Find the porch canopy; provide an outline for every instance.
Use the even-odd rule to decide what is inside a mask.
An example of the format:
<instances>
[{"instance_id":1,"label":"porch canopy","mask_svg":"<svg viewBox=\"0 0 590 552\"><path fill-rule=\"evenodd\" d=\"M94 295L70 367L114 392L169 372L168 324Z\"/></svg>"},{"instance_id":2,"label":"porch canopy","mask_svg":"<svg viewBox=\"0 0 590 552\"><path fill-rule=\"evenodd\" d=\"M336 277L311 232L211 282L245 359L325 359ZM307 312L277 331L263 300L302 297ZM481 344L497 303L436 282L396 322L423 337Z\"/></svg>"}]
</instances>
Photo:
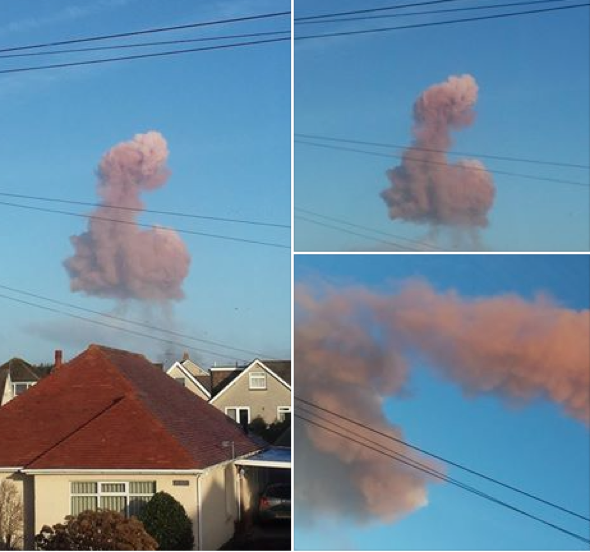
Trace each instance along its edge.
<instances>
[{"instance_id":1,"label":"porch canopy","mask_svg":"<svg viewBox=\"0 0 590 552\"><path fill-rule=\"evenodd\" d=\"M272 447L264 451L256 454L245 459L236 460L235 465L246 466L274 468L291 469L291 449L284 447Z\"/></svg>"}]
</instances>

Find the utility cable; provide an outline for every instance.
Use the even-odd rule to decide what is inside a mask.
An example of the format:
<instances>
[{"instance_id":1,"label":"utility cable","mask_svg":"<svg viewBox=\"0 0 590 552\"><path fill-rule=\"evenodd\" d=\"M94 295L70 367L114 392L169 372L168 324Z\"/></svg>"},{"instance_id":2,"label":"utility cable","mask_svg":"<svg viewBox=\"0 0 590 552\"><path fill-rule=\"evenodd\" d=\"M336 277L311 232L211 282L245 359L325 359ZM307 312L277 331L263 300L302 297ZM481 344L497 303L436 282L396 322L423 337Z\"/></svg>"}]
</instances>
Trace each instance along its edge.
<instances>
[{"instance_id":1,"label":"utility cable","mask_svg":"<svg viewBox=\"0 0 590 552\"><path fill-rule=\"evenodd\" d=\"M207 349L194 347L194 346L141 332L95 320L56 309L6 295L0 293L0 298L7 299L22 304L34 307L39 309L66 316L101 326L122 331L137 336L147 338L151 340L155 340L185 348L201 353L207 353L219 356L219 352ZM234 360L243 361L243 359L226 355L226 358Z\"/></svg>"},{"instance_id":2,"label":"utility cable","mask_svg":"<svg viewBox=\"0 0 590 552\"><path fill-rule=\"evenodd\" d=\"M529 0L525 1L505 3L501 4L493 4L473 6L458 8L432 9L422 11L387 14L361 16L331 19L327 15L325 19L308 20L298 21L299 24L314 24L337 23L364 20L375 20L402 17L416 16L467 11L487 9L495 9L507 7L561 2L570 0Z\"/></svg>"},{"instance_id":3,"label":"utility cable","mask_svg":"<svg viewBox=\"0 0 590 552\"><path fill-rule=\"evenodd\" d=\"M292 33L288 30L226 35L221 35L191 39L185 39L137 43L83 48L74 48L58 50L35 52L16 53L0 55L0 59L8 59L26 57L33 57L53 55L60 55L72 53L77 53L114 50L134 48L141 48L157 46L204 42L243 38L251 38L265 36L273 36ZM545 0L548 1L558 1L556 0Z\"/></svg>"},{"instance_id":4,"label":"utility cable","mask_svg":"<svg viewBox=\"0 0 590 552\"><path fill-rule=\"evenodd\" d=\"M382 432L343 415L296 396L294 396L295 400L299 401L307 405L337 417L341 419L380 436L396 442L426 455L476 476L520 494L571 515L579 518L585 521L590 521L588 517L573 511L516 487L505 483L483 473L472 469L412 444L402 439L397 438L389 434Z\"/></svg>"},{"instance_id":5,"label":"utility cable","mask_svg":"<svg viewBox=\"0 0 590 552\"><path fill-rule=\"evenodd\" d=\"M2 284L0 284L1 289L29 297L42 300L60 306L62 306L117 321L147 329L156 331L184 339L216 346L225 349L248 354L258 358L264 358L270 360L274 360L272 357L264 355L258 352L242 348L235 347L216 341L193 337L189 335L121 317L86 308L70 303L54 299L41 295Z\"/></svg>"},{"instance_id":6,"label":"utility cable","mask_svg":"<svg viewBox=\"0 0 590 552\"><path fill-rule=\"evenodd\" d=\"M329 432L339 436L348 441L353 442L368 449L395 460L427 474L459 487L465 490L536 521L570 536L587 544L590 544L590 540L583 536L568 530L544 519L529 513L508 503L476 489L468 485L452 480L448 477L439 475L434 471L427 470L414 463L405 461L396 454L391 454L389 450L382 447L377 448L367 444L366 440L362 441L352 438L349 434L341 433L331 428L304 417L295 412L295 417Z\"/></svg>"},{"instance_id":7,"label":"utility cable","mask_svg":"<svg viewBox=\"0 0 590 552\"><path fill-rule=\"evenodd\" d=\"M541 165L546 165L586 169L590 169L590 165L577 164L557 161L494 155L453 150L444 150L411 145L412 146L387 143L357 140L314 134L294 133L295 138L299 138L321 140L332 142L353 144L371 146L383 148L406 149L410 148L414 150L455 155L484 158L503 161L518 162Z\"/></svg>"},{"instance_id":8,"label":"utility cable","mask_svg":"<svg viewBox=\"0 0 590 552\"><path fill-rule=\"evenodd\" d=\"M382 7L370 8L341 12L311 16L294 17L294 22L296 23L302 21L308 21L325 18L370 13L380 12L419 6L455 2L459 0L429 0L425 1L403 4L399 4Z\"/></svg>"},{"instance_id":9,"label":"utility cable","mask_svg":"<svg viewBox=\"0 0 590 552\"><path fill-rule=\"evenodd\" d=\"M241 42L219 45L178 50L171 50L160 52L133 55L117 57L96 59L73 62L69 62L37 66L21 67L0 70L0 74L10 74L71 67L101 64L113 62L134 60L190 53L211 51L249 46L282 42L291 40L290 36L280 38Z\"/></svg>"},{"instance_id":10,"label":"utility cable","mask_svg":"<svg viewBox=\"0 0 590 552\"><path fill-rule=\"evenodd\" d=\"M447 163L410 157L406 155L400 155L375 152L360 149L341 146L337 146L332 144L324 144L295 139L295 143L321 148L362 154L387 158L392 158L430 165L435 165L449 167ZM494 174L517 177L531 180L557 183L586 188L589 188L588 184L582 182L527 174L479 167L460 165L454 165L455 168L467 171L476 171ZM411 146L407 149L412 149Z\"/></svg>"},{"instance_id":11,"label":"utility cable","mask_svg":"<svg viewBox=\"0 0 590 552\"><path fill-rule=\"evenodd\" d=\"M435 245L422 241L404 237L364 226L353 223L337 218L325 215L306 209L295 207L294 210L326 220L331 221L368 231L391 237L418 245L422 247L425 247L441 251L446 251L446 250Z\"/></svg>"},{"instance_id":12,"label":"utility cable","mask_svg":"<svg viewBox=\"0 0 590 552\"><path fill-rule=\"evenodd\" d=\"M215 221L245 224L250 225L290 229L291 225L250 220L231 218L203 215L173 211L152 210L148 209L114 205L57 198L40 196L35 196L5 192L0 192L1 197L36 200L40 201L60 203L75 205L87 206L121 210L133 212L156 214Z\"/></svg>"},{"instance_id":13,"label":"utility cable","mask_svg":"<svg viewBox=\"0 0 590 552\"><path fill-rule=\"evenodd\" d=\"M94 220L122 224L151 229L157 228L158 230L169 231L218 239L265 246L284 249L290 249L290 246L280 244L276 243L224 235L207 233L185 229L163 227L131 221L116 219L93 215L77 213L66 211L35 206L25 205L2 201L0 201L0 205L50 213L58 214Z\"/></svg>"},{"instance_id":14,"label":"utility cable","mask_svg":"<svg viewBox=\"0 0 590 552\"><path fill-rule=\"evenodd\" d=\"M398 250L413 251L417 251L416 249L400 244L394 243L394 242L378 238L364 234L355 231L342 228L326 223L314 220L304 216L299 215L295 215L295 220L302 220L306 222L311 223L315 225L327 228L332 229L352 235L365 238L373 241L377 241L394 247Z\"/></svg>"},{"instance_id":15,"label":"utility cable","mask_svg":"<svg viewBox=\"0 0 590 552\"><path fill-rule=\"evenodd\" d=\"M486 20L492 20L496 19L551 12L581 8L590 6L589 3L578 4L540 9L498 14L468 18L422 23L411 24L400 26L375 28L352 31L344 31L320 34L313 35L295 36L293 40L306 40L337 37L366 34L370 34L380 33L398 30L412 29L437 26L453 24L458 24Z\"/></svg>"},{"instance_id":16,"label":"utility cable","mask_svg":"<svg viewBox=\"0 0 590 552\"><path fill-rule=\"evenodd\" d=\"M190 29L250 21L274 18L290 15L290 11L279 12L260 14L224 19L205 21L173 26L159 27L106 35L101 35L41 43L4 48L0 49L0 53L58 46L79 43L89 42L149 34Z\"/></svg>"}]
</instances>

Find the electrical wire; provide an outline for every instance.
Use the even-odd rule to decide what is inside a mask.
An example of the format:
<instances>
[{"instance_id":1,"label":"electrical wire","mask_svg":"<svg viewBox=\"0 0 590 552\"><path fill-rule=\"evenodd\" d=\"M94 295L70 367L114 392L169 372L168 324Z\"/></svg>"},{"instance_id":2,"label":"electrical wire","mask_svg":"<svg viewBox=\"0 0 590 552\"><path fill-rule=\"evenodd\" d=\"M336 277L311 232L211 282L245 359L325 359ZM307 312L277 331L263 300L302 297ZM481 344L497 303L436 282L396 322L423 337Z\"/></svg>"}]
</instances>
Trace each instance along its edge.
<instances>
[{"instance_id":1,"label":"electrical wire","mask_svg":"<svg viewBox=\"0 0 590 552\"><path fill-rule=\"evenodd\" d=\"M326 220L331 221L368 231L391 237L396 239L406 241L421 246L421 248L427 247L435 250L446 251L446 250L435 245L422 241L412 239L371 228L346 221L338 218L325 215L306 209L295 207L294 210Z\"/></svg>"},{"instance_id":2,"label":"electrical wire","mask_svg":"<svg viewBox=\"0 0 590 552\"><path fill-rule=\"evenodd\" d=\"M349 434L342 433L295 413L295 417L341 437L380 454L407 465L415 469L454 485L483 498L545 525L570 536L587 544L590 544L590 540L583 536L568 530L544 519L529 513L506 502L498 499L488 494L469 486L451 479L445 476L438 475L436 472L421 468L417 463L408 462L401 458L396 454L391 454L389 450L382 447L377 448L367 444L366 440L361 441L350 437Z\"/></svg>"},{"instance_id":3,"label":"electrical wire","mask_svg":"<svg viewBox=\"0 0 590 552\"><path fill-rule=\"evenodd\" d=\"M432 9L424 11L374 15L370 16L361 16L333 19L329 19L327 15L325 19L321 19L305 21L299 21L298 24L313 24L336 23L364 20L374 20L413 16L427 15L487 9L494 9L517 6L562 2L571 0L529 0L525 1L505 3L501 4L495 4L472 6L460 8Z\"/></svg>"},{"instance_id":4,"label":"electrical wire","mask_svg":"<svg viewBox=\"0 0 590 552\"><path fill-rule=\"evenodd\" d=\"M38 294L30 292L9 286L0 283L0 289L8 291L29 297L42 300L56 305L71 308L83 312L100 316L106 318L133 325L143 328L153 330L177 337L220 347L224 349L248 354L258 358L264 358L268 360L276 360L272 357L255 351L232 346L219 342L195 337L171 330L136 321L106 313L83 307L67 302L57 300Z\"/></svg>"},{"instance_id":5,"label":"electrical wire","mask_svg":"<svg viewBox=\"0 0 590 552\"><path fill-rule=\"evenodd\" d=\"M459 1L457 0L429 0L425 1L403 4L399 4L381 7L371 8L326 14L311 16L294 17L294 22L307 21L332 17L370 13L380 12L419 6L439 4Z\"/></svg>"},{"instance_id":6,"label":"electrical wire","mask_svg":"<svg viewBox=\"0 0 590 552\"><path fill-rule=\"evenodd\" d=\"M394 247L398 250L413 251L417 251L416 249L400 244L394 243L394 242L378 238L364 234L355 231L342 228L326 223L314 220L304 216L299 215L295 215L295 220L301 220L323 227L340 231L348 234L357 236L361 237L389 245Z\"/></svg>"},{"instance_id":7,"label":"electrical wire","mask_svg":"<svg viewBox=\"0 0 590 552\"><path fill-rule=\"evenodd\" d=\"M503 161L518 162L541 165L546 165L585 169L590 169L590 165L577 164L557 161L494 155L453 150L444 150L411 145L412 146L388 143L358 140L334 137L330 136L314 134L294 133L295 137L343 143L372 146L383 148L406 149L410 147L414 150L438 153L484 158Z\"/></svg>"},{"instance_id":8,"label":"electrical wire","mask_svg":"<svg viewBox=\"0 0 590 552\"><path fill-rule=\"evenodd\" d=\"M430 27L453 24L458 24L486 20L492 20L496 19L551 12L581 8L590 6L588 3L539 9L490 15L459 19L432 22L411 24L400 26L375 28L369 29L334 32L321 34L298 36L293 37L295 41L337 37L367 34L372 34L400 30Z\"/></svg>"},{"instance_id":9,"label":"electrical wire","mask_svg":"<svg viewBox=\"0 0 590 552\"><path fill-rule=\"evenodd\" d=\"M447 167L450 166L443 162L414 158L404 155L389 154L333 145L334 144L324 144L295 139L294 142L300 144L321 148L362 154L387 158L393 158L431 165L435 165ZM494 174L517 177L531 180L556 183L579 187L588 188L589 184L577 181L553 178L513 172L474 166L454 165L458 169L469 171L476 171Z\"/></svg>"},{"instance_id":10,"label":"electrical wire","mask_svg":"<svg viewBox=\"0 0 590 552\"><path fill-rule=\"evenodd\" d=\"M185 39L137 43L106 46L101 46L85 48L75 48L49 51L18 53L0 55L0 59L8 59L26 57L33 57L53 55L60 55L72 53L77 53L114 50L136 48L141 48L157 46L204 42L241 38L249 38L265 36L274 36L282 34L291 34L290 28L289 30L252 33L243 34L223 35L190 39ZM556 0L546 0L549 1L558 1Z\"/></svg>"},{"instance_id":11,"label":"electrical wire","mask_svg":"<svg viewBox=\"0 0 590 552\"><path fill-rule=\"evenodd\" d=\"M6 295L0 293L0 298L7 299L11 301L30 306L43 310L55 313L101 326L125 332L133 335L174 345L192 350L196 352L213 354L214 355L219 355L219 352L207 349L194 347L194 346L141 332L95 320L56 309ZM228 359L242 361L245 359L240 359L236 357L227 356Z\"/></svg>"},{"instance_id":12,"label":"electrical wire","mask_svg":"<svg viewBox=\"0 0 590 552\"><path fill-rule=\"evenodd\" d=\"M486 475L481 472L471 469L462 464L455 462L398 438L370 427L346 416L315 404L310 401L294 396L295 400L299 401L307 405L334 416L387 439L393 441L459 469L520 494L544 504L581 519L585 521L590 521L588 517L578 513L514 486L510 485L490 476Z\"/></svg>"},{"instance_id":13,"label":"electrical wire","mask_svg":"<svg viewBox=\"0 0 590 552\"><path fill-rule=\"evenodd\" d=\"M279 12L260 14L224 19L196 22L181 25L151 28L135 31L131 31L113 34L85 37L41 43L18 46L5 48L0 48L0 53L15 51L19 51L72 44L104 40L149 34L191 29L212 26L273 18L291 15L290 11Z\"/></svg>"},{"instance_id":14,"label":"electrical wire","mask_svg":"<svg viewBox=\"0 0 590 552\"><path fill-rule=\"evenodd\" d=\"M0 201L0 205L50 213L58 214L87 219L115 223L151 229L156 228L162 231L172 231L180 233L225 240L284 249L290 249L290 246L280 244L276 243L224 235L208 233L184 229L156 226L132 221L128 221L87 214L77 213L66 211L35 206L25 205L2 201Z\"/></svg>"},{"instance_id":15,"label":"electrical wire","mask_svg":"<svg viewBox=\"0 0 590 552\"><path fill-rule=\"evenodd\" d=\"M291 37L282 37L280 38L242 42L211 46L178 50L171 50L160 52L133 55L117 57L96 59L73 62L67 62L54 64L6 69L0 70L0 74L10 74L71 67L102 64L114 62L135 60L191 53L211 51L234 48L290 41Z\"/></svg>"},{"instance_id":16,"label":"electrical wire","mask_svg":"<svg viewBox=\"0 0 590 552\"><path fill-rule=\"evenodd\" d=\"M224 222L237 223L249 225L290 229L290 225L250 220L231 218L203 215L173 211L154 210L115 205L64 199L58 198L20 194L5 192L0 192L0 196L22 199L26 199L42 201L104 208L115 209L133 212L174 216L178 217L199 219Z\"/></svg>"}]
</instances>

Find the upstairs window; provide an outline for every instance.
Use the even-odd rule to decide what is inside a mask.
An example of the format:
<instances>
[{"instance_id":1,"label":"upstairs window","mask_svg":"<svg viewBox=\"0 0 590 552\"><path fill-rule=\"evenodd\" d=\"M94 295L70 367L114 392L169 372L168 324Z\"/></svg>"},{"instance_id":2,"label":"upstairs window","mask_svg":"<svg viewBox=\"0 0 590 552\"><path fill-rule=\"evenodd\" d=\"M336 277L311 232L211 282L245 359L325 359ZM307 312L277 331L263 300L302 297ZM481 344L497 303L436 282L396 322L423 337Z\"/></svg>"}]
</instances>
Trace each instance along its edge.
<instances>
[{"instance_id":1,"label":"upstairs window","mask_svg":"<svg viewBox=\"0 0 590 552\"><path fill-rule=\"evenodd\" d=\"M267 389L267 382L265 373L251 373L249 376L249 389L254 390L263 390Z\"/></svg>"},{"instance_id":2,"label":"upstairs window","mask_svg":"<svg viewBox=\"0 0 590 552\"><path fill-rule=\"evenodd\" d=\"M13 383L13 396L18 396L22 394L28 390L29 388L33 386L35 382L20 382L18 383Z\"/></svg>"},{"instance_id":3,"label":"upstairs window","mask_svg":"<svg viewBox=\"0 0 590 552\"><path fill-rule=\"evenodd\" d=\"M184 377L178 377L173 379L177 382L183 386L184 388L186 385L186 381Z\"/></svg>"}]
</instances>

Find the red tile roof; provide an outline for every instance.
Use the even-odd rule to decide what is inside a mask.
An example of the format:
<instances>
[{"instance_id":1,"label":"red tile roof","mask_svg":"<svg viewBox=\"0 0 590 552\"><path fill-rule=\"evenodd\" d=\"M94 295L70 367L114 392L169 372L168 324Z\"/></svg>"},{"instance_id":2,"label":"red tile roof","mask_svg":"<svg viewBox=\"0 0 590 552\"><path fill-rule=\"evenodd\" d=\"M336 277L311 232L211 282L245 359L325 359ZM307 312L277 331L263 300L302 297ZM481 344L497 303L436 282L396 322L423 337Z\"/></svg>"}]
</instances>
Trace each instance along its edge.
<instances>
[{"instance_id":1,"label":"red tile roof","mask_svg":"<svg viewBox=\"0 0 590 552\"><path fill-rule=\"evenodd\" d=\"M233 441L237 457L261 448L243 433L240 427L221 412L178 384L141 355L91 344L88 349L41 381L26 393L10 402L0 410L0 467L24 467L39 469L59 468L146 469L202 469L230 458L230 449L222 446L222 441Z\"/></svg>"}]
</instances>

